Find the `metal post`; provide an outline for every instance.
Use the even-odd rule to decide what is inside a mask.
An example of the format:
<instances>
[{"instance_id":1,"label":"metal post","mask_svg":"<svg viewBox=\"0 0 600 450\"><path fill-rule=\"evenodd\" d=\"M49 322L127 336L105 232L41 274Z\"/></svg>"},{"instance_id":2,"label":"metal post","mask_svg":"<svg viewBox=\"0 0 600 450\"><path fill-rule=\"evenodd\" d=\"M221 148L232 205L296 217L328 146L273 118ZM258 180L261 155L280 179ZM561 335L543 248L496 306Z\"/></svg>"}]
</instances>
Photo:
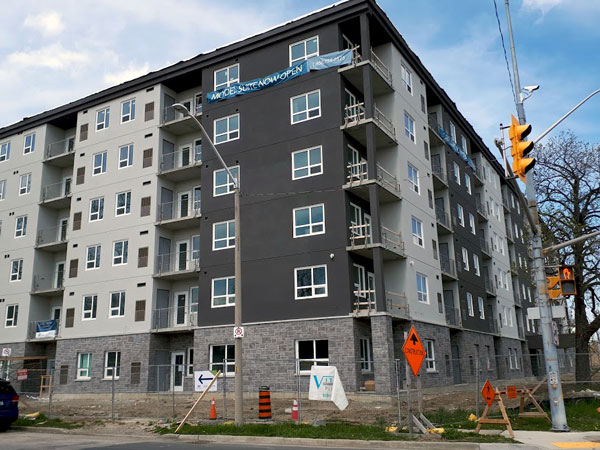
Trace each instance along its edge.
<instances>
[{"instance_id":1,"label":"metal post","mask_svg":"<svg viewBox=\"0 0 600 450\"><path fill-rule=\"evenodd\" d=\"M51 368L50 374L51 374L49 390L49 400L48 413L48 417L51 417L52 405L53 396L54 380L55 370Z\"/></svg>"},{"instance_id":2,"label":"metal post","mask_svg":"<svg viewBox=\"0 0 600 450\"><path fill-rule=\"evenodd\" d=\"M115 366L112 367L111 389L111 419L113 423L115 420L114 408L115 396Z\"/></svg>"},{"instance_id":3,"label":"metal post","mask_svg":"<svg viewBox=\"0 0 600 450\"><path fill-rule=\"evenodd\" d=\"M399 370L400 372L399 364L399 360L396 359L395 362L396 376L397 398L398 419L397 424L398 422L398 426L400 429L402 425L401 414L401 408L400 387L400 379Z\"/></svg>"},{"instance_id":4,"label":"metal post","mask_svg":"<svg viewBox=\"0 0 600 450\"><path fill-rule=\"evenodd\" d=\"M301 413L302 415L301 398L301 388L300 367L300 363L299 359L296 359L296 365L297 387L297 391L298 413L298 423L300 424L302 423L302 419Z\"/></svg>"},{"instance_id":5,"label":"metal post","mask_svg":"<svg viewBox=\"0 0 600 450\"><path fill-rule=\"evenodd\" d=\"M479 374L480 370L480 359L479 355L477 355L476 364L476 389L475 393L476 407L476 416L479 417L480 405L480 399L479 401L480 395L480 388L479 390L480 382L480 378Z\"/></svg>"},{"instance_id":6,"label":"metal post","mask_svg":"<svg viewBox=\"0 0 600 450\"><path fill-rule=\"evenodd\" d=\"M407 402L407 427L409 434L412 434L413 430L412 412L411 401L411 376L409 366L407 363L405 363L406 375Z\"/></svg>"},{"instance_id":7,"label":"metal post","mask_svg":"<svg viewBox=\"0 0 600 450\"><path fill-rule=\"evenodd\" d=\"M515 100L518 117L521 124L525 124L525 113L522 100L520 92L521 92L519 76L517 64L516 53L514 43L510 14L509 4L509 0L505 0L505 6L507 18L509 37L510 42L514 77Z\"/></svg>"},{"instance_id":8,"label":"metal post","mask_svg":"<svg viewBox=\"0 0 600 450\"><path fill-rule=\"evenodd\" d=\"M170 367L172 367L172 379L171 383L172 399L172 409L173 413L172 415L174 419L176 417L175 406L175 380L176 364L174 364Z\"/></svg>"},{"instance_id":9,"label":"metal post","mask_svg":"<svg viewBox=\"0 0 600 450\"><path fill-rule=\"evenodd\" d=\"M234 205L235 235L235 266L234 270L235 274L235 302L234 307L235 323L235 327L242 327L242 291L241 268L240 205L240 190L236 183L234 191ZM243 416L243 338L235 338L235 424L242 425L244 421Z\"/></svg>"},{"instance_id":10,"label":"metal post","mask_svg":"<svg viewBox=\"0 0 600 450\"><path fill-rule=\"evenodd\" d=\"M226 407L227 395L227 359L225 359L224 362L224 367L222 377L223 375L223 418L227 420L227 411Z\"/></svg>"}]
</instances>

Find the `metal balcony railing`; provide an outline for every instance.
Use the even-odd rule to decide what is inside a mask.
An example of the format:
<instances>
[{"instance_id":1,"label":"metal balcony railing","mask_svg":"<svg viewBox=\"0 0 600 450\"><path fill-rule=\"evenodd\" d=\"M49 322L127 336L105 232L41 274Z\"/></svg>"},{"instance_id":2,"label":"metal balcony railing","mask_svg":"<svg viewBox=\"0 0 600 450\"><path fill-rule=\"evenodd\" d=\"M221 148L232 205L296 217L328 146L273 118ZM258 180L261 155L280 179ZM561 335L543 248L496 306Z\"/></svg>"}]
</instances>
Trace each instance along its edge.
<instances>
[{"instance_id":1,"label":"metal balcony railing","mask_svg":"<svg viewBox=\"0 0 600 450\"><path fill-rule=\"evenodd\" d=\"M490 279L489 277L485 276L484 279L486 292L495 295L496 293L496 288L494 284Z\"/></svg>"},{"instance_id":2,"label":"metal balcony railing","mask_svg":"<svg viewBox=\"0 0 600 450\"><path fill-rule=\"evenodd\" d=\"M368 180L368 164L366 160L363 160L358 163L349 163L347 166L347 179L349 183L358 183ZM390 190L398 193L399 194L401 190L400 183L396 177L381 166L382 165L377 164L376 169L376 173L377 181L383 186Z\"/></svg>"},{"instance_id":3,"label":"metal balcony railing","mask_svg":"<svg viewBox=\"0 0 600 450\"><path fill-rule=\"evenodd\" d=\"M167 308L155 309L152 316L152 329L156 330L180 327L186 327L197 326L198 323L197 318L198 313L190 311L189 306L176 306Z\"/></svg>"},{"instance_id":4,"label":"metal balcony railing","mask_svg":"<svg viewBox=\"0 0 600 450\"><path fill-rule=\"evenodd\" d=\"M365 112L364 102L360 102L352 105L345 105L344 110L344 126L352 126L356 125L361 121L366 119ZM374 104L373 111L373 120L377 125L395 139L395 128L391 120L379 109Z\"/></svg>"},{"instance_id":5,"label":"metal balcony railing","mask_svg":"<svg viewBox=\"0 0 600 450\"><path fill-rule=\"evenodd\" d=\"M42 187L41 194L41 201L46 202L58 199L68 197L71 193L71 183L67 181L68 182L61 182L55 183L48 185Z\"/></svg>"},{"instance_id":6,"label":"metal balcony railing","mask_svg":"<svg viewBox=\"0 0 600 450\"><path fill-rule=\"evenodd\" d=\"M439 179L442 183L447 185L448 183L446 171L438 164L432 164L432 172L435 177Z\"/></svg>"},{"instance_id":7,"label":"metal balcony railing","mask_svg":"<svg viewBox=\"0 0 600 450\"><path fill-rule=\"evenodd\" d=\"M156 265L155 274L170 274L180 272L190 272L199 270L200 266L200 260L196 258L191 258L191 251L182 252L156 255Z\"/></svg>"},{"instance_id":8,"label":"metal balcony railing","mask_svg":"<svg viewBox=\"0 0 600 450\"><path fill-rule=\"evenodd\" d=\"M64 289L64 275L54 272L52 273L40 274L34 275L32 282L32 292L38 292Z\"/></svg>"},{"instance_id":9,"label":"metal balcony railing","mask_svg":"<svg viewBox=\"0 0 600 450\"><path fill-rule=\"evenodd\" d=\"M476 208L478 213L487 220L488 215L486 209L479 198L476 198Z\"/></svg>"},{"instance_id":10,"label":"metal balcony railing","mask_svg":"<svg viewBox=\"0 0 600 450\"><path fill-rule=\"evenodd\" d=\"M161 203L157 209L158 216L157 219L159 222L179 219L187 219L199 217L201 216L201 208L200 199L193 202L191 200L188 202L173 202Z\"/></svg>"},{"instance_id":11,"label":"metal balcony railing","mask_svg":"<svg viewBox=\"0 0 600 450\"><path fill-rule=\"evenodd\" d=\"M201 151L199 152L194 148L191 147L186 150L179 150L161 155L160 162L160 172L189 167L202 164L202 156Z\"/></svg>"},{"instance_id":12,"label":"metal balcony railing","mask_svg":"<svg viewBox=\"0 0 600 450\"><path fill-rule=\"evenodd\" d=\"M390 190L398 193L399 194L401 190L400 183L396 177L378 164L376 168L377 175L377 179L380 184Z\"/></svg>"},{"instance_id":13,"label":"metal balcony railing","mask_svg":"<svg viewBox=\"0 0 600 450\"><path fill-rule=\"evenodd\" d=\"M453 326L459 327L462 326L460 309L452 307L447 306L445 309L445 313L447 324Z\"/></svg>"},{"instance_id":14,"label":"metal balcony railing","mask_svg":"<svg viewBox=\"0 0 600 450\"><path fill-rule=\"evenodd\" d=\"M401 316L407 318L409 317L409 305L407 296L403 293L401 294L390 291L386 291L386 303L387 311L396 316L400 315Z\"/></svg>"},{"instance_id":15,"label":"metal balcony railing","mask_svg":"<svg viewBox=\"0 0 600 450\"><path fill-rule=\"evenodd\" d=\"M489 256L491 256L490 246L489 245L485 239L484 237L480 237L479 240L482 253L484 253Z\"/></svg>"},{"instance_id":16,"label":"metal balcony railing","mask_svg":"<svg viewBox=\"0 0 600 450\"><path fill-rule=\"evenodd\" d=\"M364 247L370 244L373 244L372 231L371 224L363 224L359 225L349 225L350 237L350 246L355 248L360 247ZM402 251L404 250L404 243L401 234L383 226L381 228L381 244L386 248L391 250Z\"/></svg>"},{"instance_id":17,"label":"metal balcony railing","mask_svg":"<svg viewBox=\"0 0 600 450\"><path fill-rule=\"evenodd\" d=\"M436 219L438 223L449 229L452 229L452 227L449 214L442 209L442 208L437 207L435 208L436 212Z\"/></svg>"},{"instance_id":18,"label":"metal balcony railing","mask_svg":"<svg viewBox=\"0 0 600 450\"><path fill-rule=\"evenodd\" d=\"M384 115L382 111L378 109L376 105L374 105L374 115L373 117L376 123L378 123L380 127L387 131L387 133L395 139L395 128L391 120Z\"/></svg>"},{"instance_id":19,"label":"metal balcony railing","mask_svg":"<svg viewBox=\"0 0 600 450\"><path fill-rule=\"evenodd\" d=\"M73 136L63 140L55 142L49 144L46 150L45 158L49 158L57 156L74 152L75 137Z\"/></svg>"},{"instance_id":20,"label":"metal balcony railing","mask_svg":"<svg viewBox=\"0 0 600 450\"><path fill-rule=\"evenodd\" d=\"M162 122L163 124L168 122L185 119L187 116L179 112L171 105L163 109ZM198 103L190 108L190 112L196 115L202 115L202 103Z\"/></svg>"},{"instance_id":21,"label":"metal balcony railing","mask_svg":"<svg viewBox=\"0 0 600 450\"><path fill-rule=\"evenodd\" d=\"M28 339L55 339L60 336L60 319L51 319L44 321L33 321L29 323L28 335Z\"/></svg>"},{"instance_id":22,"label":"metal balcony railing","mask_svg":"<svg viewBox=\"0 0 600 450\"><path fill-rule=\"evenodd\" d=\"M392 83L392 73L389 69L371 48L370 50L369 59L371 63L375 69L386 81L391 87ZM362 56L359 51L360 47L361 46L357 45L352 48L352 64L355 65L359 63L363 60Z\"/></svg>"},{"instance_id":23,"label":"metal balcony railing","mask_svg":"<svg viewBox=\"0 0 600 450\"><path fill-rule=\"evenodd\" d=\"M456 264L454 260L450 258L442 257L440 259L440 265L442 273L443 273L452 277L456 278L457 274Z\"/></svg>"},{"instance_id":24,"label":"metal balcony railing","mask_svg":"<svg viewBox=\"0 0 600 450\"><path fill-rule=\"evenodd\" d=\"M490 333L495 334L499 334L499 328L497 319L492 318L488 318L487 321L488 326Z\"/></svg>"},{"instance_id":25,"label":"metal balcony railing","mask_svg":"<svg viewBox=\"0 0 600 450\"><path fill-rule=\"evenodd\" d=\"M520 339L524 339L524 331L522 326L517 326L518 331L518 335Z\"/></svg>"},{"instance_id":26,"label":"metal balcony railing","mask_svg":"<svg viewBox=\"0 0 600 450\"><path fill-rule=\"evenodd\" d=\"M67 241L67 231L68 227L66 224L63 226L54 227L38 230L36 241L36 245L40 246L43 245L52 244L63 243Z\"/></svg>"}]
</instances>

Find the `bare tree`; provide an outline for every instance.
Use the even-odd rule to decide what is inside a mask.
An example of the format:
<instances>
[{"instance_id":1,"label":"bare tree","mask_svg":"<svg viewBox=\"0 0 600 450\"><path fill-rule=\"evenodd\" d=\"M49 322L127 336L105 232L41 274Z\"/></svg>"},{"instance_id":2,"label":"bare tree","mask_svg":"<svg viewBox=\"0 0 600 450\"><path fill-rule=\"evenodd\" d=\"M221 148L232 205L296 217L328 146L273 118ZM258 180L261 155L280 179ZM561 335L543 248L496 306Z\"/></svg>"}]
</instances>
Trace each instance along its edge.
<instances>
[{"instance_id":1,"label":"bare tree","mask_svg":"<svg viewBox=\"0 0 600 450\"><path fill-rule=\"evenodd\" d=\"M581 141L571 132L561 134L544 145L536 147L536 157L535 180L538 187L538 205L547 244L569 240L600 229L600 147ZM600 327L600 241L596 238L575 244L560 250L556 256L560 263L573 264L577 291L571 303L574 310L576 347L576 380L581 381L590 380L590 368L588 356L590 339Z\"/></svg>"}]
</instances>

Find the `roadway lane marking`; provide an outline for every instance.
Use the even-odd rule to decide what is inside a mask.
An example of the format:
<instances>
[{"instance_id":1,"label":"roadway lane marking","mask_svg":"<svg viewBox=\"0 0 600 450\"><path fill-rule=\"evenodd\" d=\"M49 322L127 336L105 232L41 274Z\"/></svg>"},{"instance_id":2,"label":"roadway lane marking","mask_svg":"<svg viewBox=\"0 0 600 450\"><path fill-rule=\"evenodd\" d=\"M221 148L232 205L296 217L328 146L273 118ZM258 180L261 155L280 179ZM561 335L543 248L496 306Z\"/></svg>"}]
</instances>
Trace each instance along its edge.
<instances>
[{"instance_id":1,"label":"roadway lane marking","mask_svg":"<svg viewBox=\"0 0 600 450\"><path fill-rule=\"evenodd\" d=\"M600 449L600 443L594 442L556 442L551 444L559 448L570 449Z\"/></svg>"}]
</instances>

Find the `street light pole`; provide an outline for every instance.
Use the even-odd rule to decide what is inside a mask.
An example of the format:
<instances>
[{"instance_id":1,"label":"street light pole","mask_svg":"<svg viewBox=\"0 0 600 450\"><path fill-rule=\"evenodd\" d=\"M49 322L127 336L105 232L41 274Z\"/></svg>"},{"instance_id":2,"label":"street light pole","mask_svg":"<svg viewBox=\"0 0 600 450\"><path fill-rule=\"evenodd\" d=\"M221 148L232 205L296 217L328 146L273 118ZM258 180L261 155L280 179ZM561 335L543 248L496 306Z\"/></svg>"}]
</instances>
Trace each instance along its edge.
<instances>
[{"instance_id":1,"label":"street light pole","mask_svg":"<svg viewBox=\"0 0 600 450\"><path fill-rule=\"evenodd\" d=\"M240 203L240 199L241 193L238 181L233 175L201 123L185 106L180 103L176 103L172 105L175 110L190 118L194 121L201 131L203 143L205 141L217 157L221 165L226 171L234 187L234 215L235 237L234 264L235 292L234 315L234 322L235 328L242 327L242 287L241 274ZM241 425L244 423L243 412L243 338L234 338L235 348L235 375L234 388L235 414L234 416L236 425ZM226 368L224 366L224 372L226 375Z\"/></svg>"}]
</instances>

